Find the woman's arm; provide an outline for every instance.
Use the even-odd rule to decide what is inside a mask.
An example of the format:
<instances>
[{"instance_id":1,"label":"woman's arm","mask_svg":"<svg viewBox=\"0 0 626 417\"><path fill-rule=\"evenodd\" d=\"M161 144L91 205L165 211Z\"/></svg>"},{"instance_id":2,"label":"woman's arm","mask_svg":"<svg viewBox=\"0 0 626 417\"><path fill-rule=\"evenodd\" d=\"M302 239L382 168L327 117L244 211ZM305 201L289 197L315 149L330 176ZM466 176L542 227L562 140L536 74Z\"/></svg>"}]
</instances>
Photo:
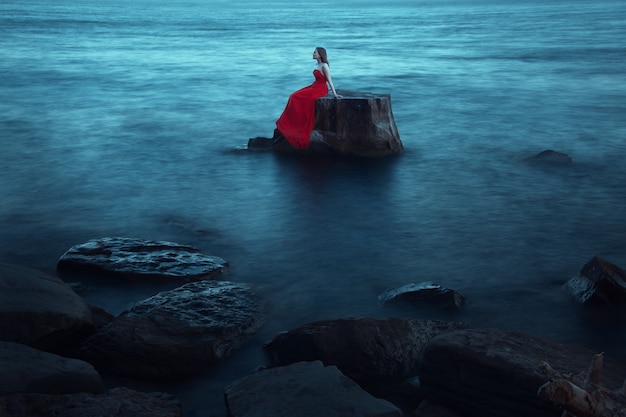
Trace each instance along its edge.
<instances>
[{"instance_id":1,"label":"woman's arm","mask_svg":"<svg viewBox=\"0 0 626 417\"><path fill-rule=\"evenodd\" d=\"M322 71L331 89L332 93L335 98L341 98L341 96L336 93L334 85L333 85L332 81L328 64L323 64L322 67Z\"/></svg>"}]
</instances>

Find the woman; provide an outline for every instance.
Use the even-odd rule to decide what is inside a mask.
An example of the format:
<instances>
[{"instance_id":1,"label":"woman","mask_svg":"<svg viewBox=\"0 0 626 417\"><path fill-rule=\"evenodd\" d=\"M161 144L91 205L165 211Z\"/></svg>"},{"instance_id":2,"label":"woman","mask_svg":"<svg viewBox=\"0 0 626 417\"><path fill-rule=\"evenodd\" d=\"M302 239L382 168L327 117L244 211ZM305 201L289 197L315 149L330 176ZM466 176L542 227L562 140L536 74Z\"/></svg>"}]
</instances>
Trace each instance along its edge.
<instances>
[{"instance_id":1,"label":"woman","mask_svg":"<svg viewBox=\"0 0 626 417\"><path fill-rule=\"evenodd\" d=\"M321 47L316 47L313 53L313 59L317 60L317 65L313 72L315 79L314 83L295 92L290 95L288 102L282 114L276 122L277 129L284 138L295 148L308 148L309 142L309 138L314 126L315 116L315 102L319 98L327 95L329 85L335 98L341 98L336 92L331 79L326 50Z\"/></svg>"}]
</instances>

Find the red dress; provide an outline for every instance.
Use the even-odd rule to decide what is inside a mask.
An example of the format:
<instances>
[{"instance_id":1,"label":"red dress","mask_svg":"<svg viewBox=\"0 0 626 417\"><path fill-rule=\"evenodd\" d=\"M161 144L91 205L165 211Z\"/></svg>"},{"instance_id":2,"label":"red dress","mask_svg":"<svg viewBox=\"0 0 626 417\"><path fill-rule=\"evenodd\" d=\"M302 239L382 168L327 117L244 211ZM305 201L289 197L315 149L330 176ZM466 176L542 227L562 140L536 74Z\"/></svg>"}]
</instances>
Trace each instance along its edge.
<instances>
[{"instance_id":1,"label":"red dress","mask_svg":"<svg viewBox=\"0 0 626 417\"><path fill-rule=\"evenodd\" d=\"M320 70L316 69L313 72L315 79L314 83L291 94L284 110L282 114L276 122L277 129L294 148L308 148L310 135L314 127L315 115L315 103L318 98L325 96L328 92L327 81L323 74Z\"/></svg>"}]
</instances>

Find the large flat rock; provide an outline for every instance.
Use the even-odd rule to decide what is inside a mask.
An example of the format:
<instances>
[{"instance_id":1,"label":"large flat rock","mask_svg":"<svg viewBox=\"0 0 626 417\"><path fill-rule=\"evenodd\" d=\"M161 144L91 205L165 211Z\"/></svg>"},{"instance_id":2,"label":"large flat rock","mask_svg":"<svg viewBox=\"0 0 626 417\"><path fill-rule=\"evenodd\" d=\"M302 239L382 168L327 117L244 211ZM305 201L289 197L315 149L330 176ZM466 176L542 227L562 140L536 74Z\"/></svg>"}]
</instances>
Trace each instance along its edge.
<instances>
[{"instance_id":1,"label":"large flat rock","mask_svg":"<svg viewBox=\"0 0 626 417\"><path fill-rule=\"evenodd\" d=\"M403 413L391 403L374 397L364 391L354 382L345 376L334 366L324 367L320 361L314 362L300 362L287 366L267 369L248 376L226 387L225 398L230 417L342 417L402 417Z\"/></svg>"},{"instance_id":2,"label":"large flat rock","mask_svg":"<svg viewBox=\"0 0 626 417\"><path fill-rule=\"evenodd\" d=\"M265 301L246 284L220 281L199 281L186 284L173 290L162 292L138 303L129 310L124 312L85 341L80 348L79 357L93 364L101 371L140 377L166 378L197 374L205 370L244 344L265 320L266 310Z\"/></svg>"},{"instance_id":3,"label":"large flat rock","mask_svg":"<svg viewBox=\"0 0 626 417\"><path fill-rule=\"evenodd\" d=\"M221 258L201 253L199 249L193 247L172 242L119 237L109 237L92 240L73 246L61 256L56 267L62 272L90 272L105 273L130 279L150 279L178 281L182 283L215 278L219 276L227 265L226 261Z\"/></svg>"}]
</instances>

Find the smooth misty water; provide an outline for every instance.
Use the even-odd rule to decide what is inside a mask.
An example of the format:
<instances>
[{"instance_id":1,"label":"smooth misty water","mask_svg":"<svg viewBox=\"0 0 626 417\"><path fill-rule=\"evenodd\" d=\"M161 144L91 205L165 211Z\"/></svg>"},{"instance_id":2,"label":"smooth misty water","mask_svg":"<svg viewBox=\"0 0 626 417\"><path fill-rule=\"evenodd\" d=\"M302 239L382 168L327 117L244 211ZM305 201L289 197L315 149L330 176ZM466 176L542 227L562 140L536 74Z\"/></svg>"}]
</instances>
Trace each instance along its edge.
<instances>
[{"instance_id":1,"label":"smooth misty water","mask_svg":"<svg viewBox=\"0 0 626 417\"><path fill-rule=\"evenodd\" d=\"M315 320L352 316L441 318L467 321L473 325L529 331L559 341L576 343L626 359L624 321L590 313L576 306L561 286L595 254L625 268L626 124L626 3L564 2L493 5L398 3L385 5L324 2L181 2L165 5L155 2L5 1L0 5L0 260L35 267L55 275L56 259L72 245L103 236L128 236L190 244L230 262L229 280L248 282L271 301L272 315L252 343L216 369L196 379L169 384L109 380L142 388L166 390L182 397L187 416L223 415L222 388L264 362L260 345L278 332ZM327 47L337 89L391 94L396 122L406 149L402 156L382 161L351 161L287 158L245 150L248 137L269 136L290 92L313 81L311 51L316 45ZM377 304L377 295L387 288L428 279L457 290L467 297L466 309L453 316L430 309L390 308ZM90 302L117 314L155 289L98 282L82 295ZM540 167L527 164L523 159L548 148L571 154L573 166Z\"/></svg>"}]
</instances>

